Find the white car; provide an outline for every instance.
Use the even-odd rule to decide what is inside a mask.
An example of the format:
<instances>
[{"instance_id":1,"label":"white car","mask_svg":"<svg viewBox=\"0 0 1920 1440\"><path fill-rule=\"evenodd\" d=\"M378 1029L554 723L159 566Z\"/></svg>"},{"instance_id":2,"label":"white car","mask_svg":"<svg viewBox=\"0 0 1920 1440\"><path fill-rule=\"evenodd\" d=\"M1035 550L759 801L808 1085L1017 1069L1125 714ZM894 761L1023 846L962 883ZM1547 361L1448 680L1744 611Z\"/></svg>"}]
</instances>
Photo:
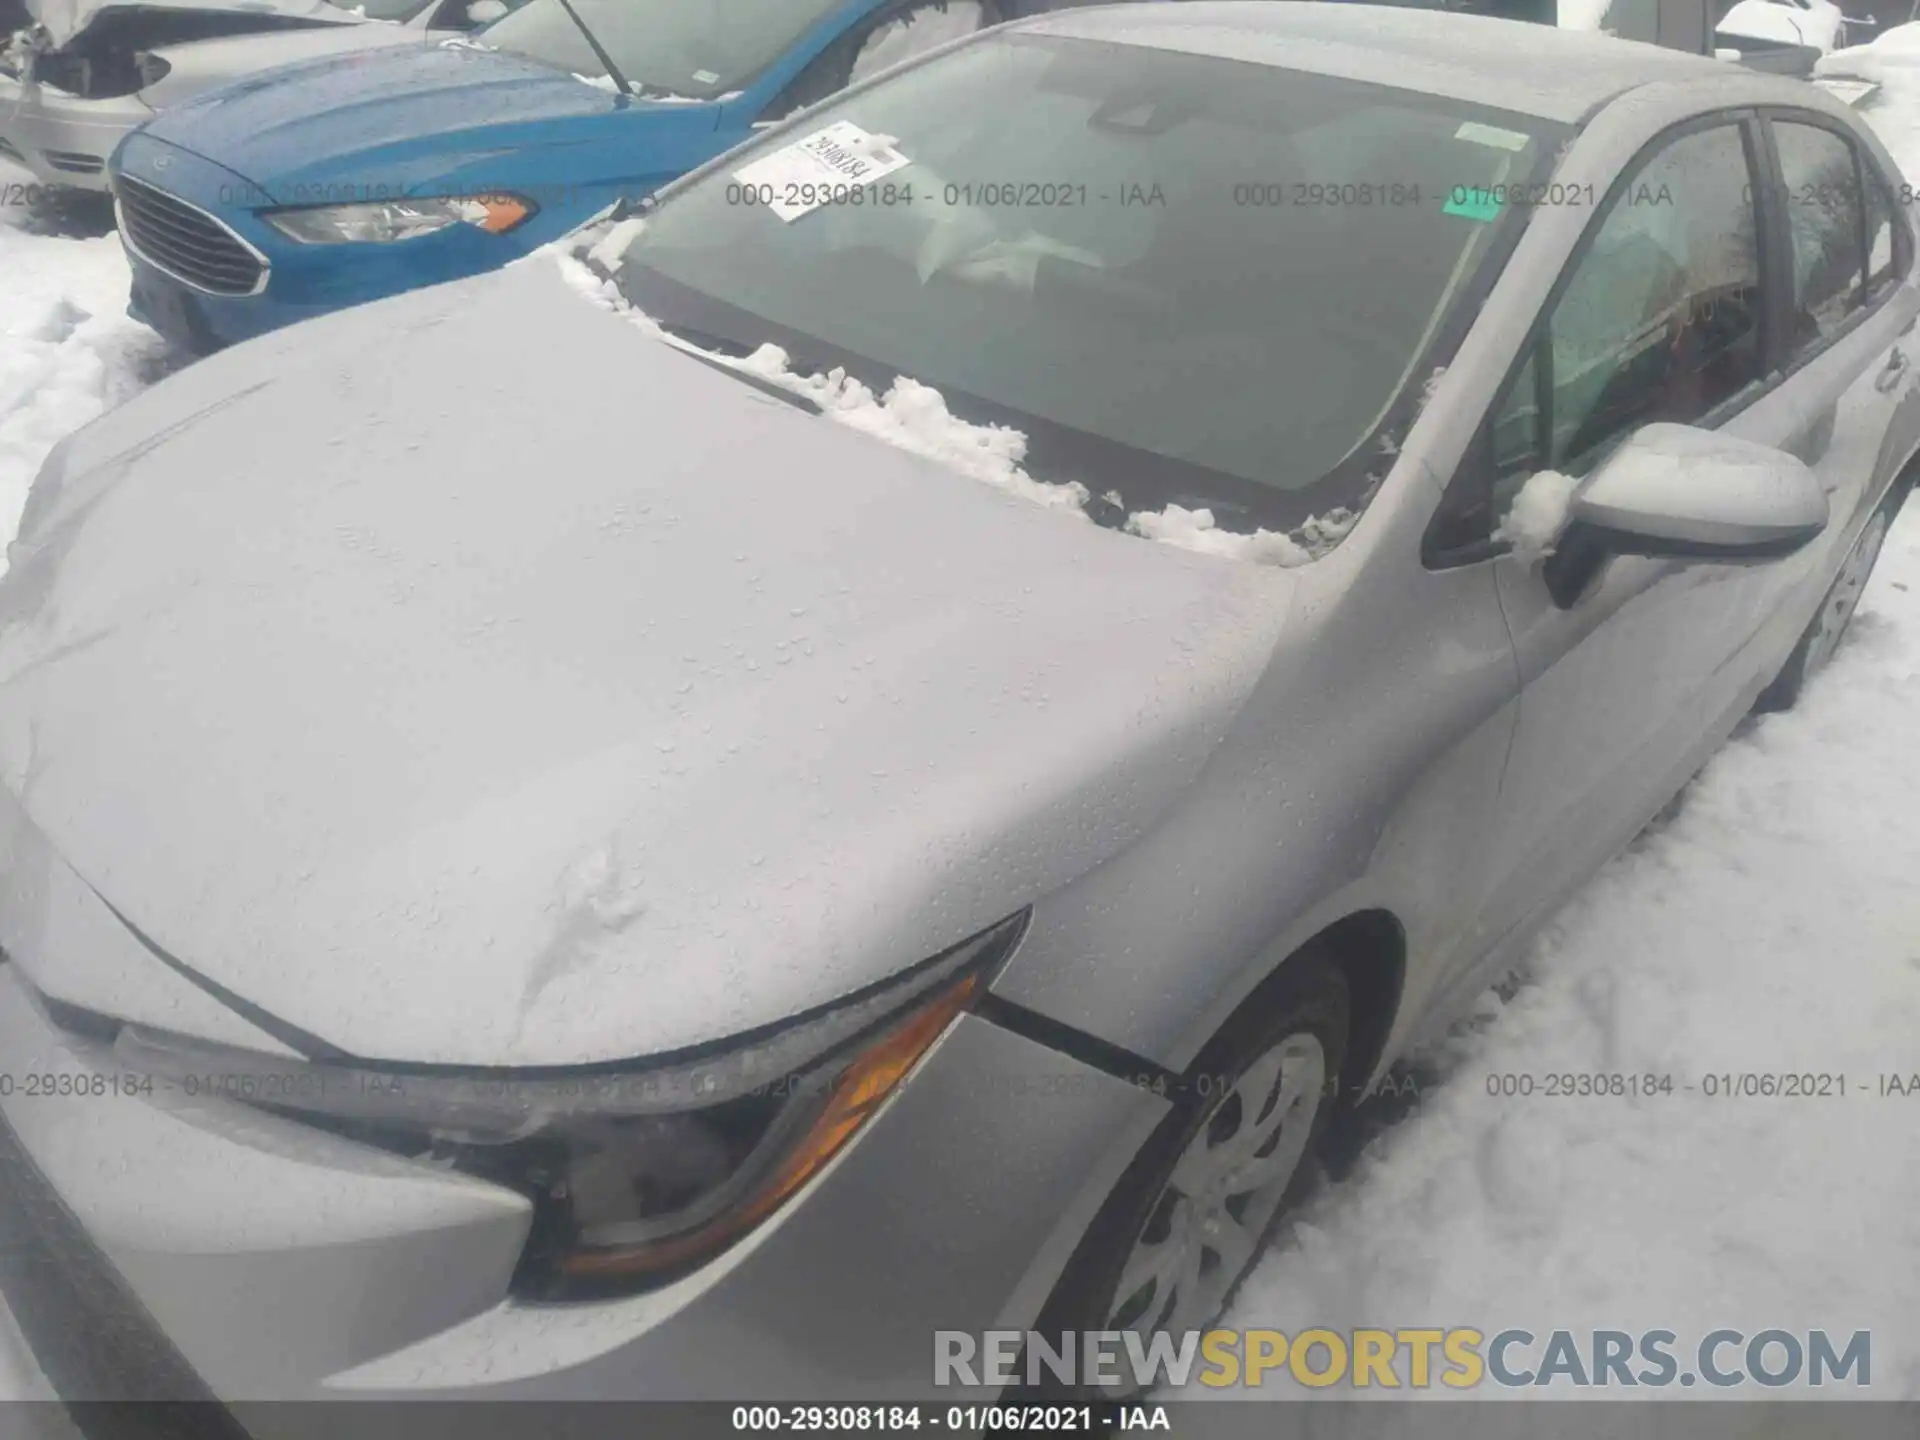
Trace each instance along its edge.
<instances>
[{"instance_id":1,"label":"white car","mask_svg":"<svg viewBox=\"0 0 1920 1440\"><path fill-rule=\"evenodd\" d=\"M1737 44L1742 38L1810 47L1824 55L1852 43L1847 27L1874 23L1850 19L1832 0L1738 0L1716 26L1716 41Z\"/></svg>"},{"instance_id":2,"label":"white car","mask_svg":"<svg viewBox=\"0 0 1920 1440\"><path fill-rule=\"evenodd\" d=\"M1505 21L1345 4L1178 3L1069 9L983 30L830 95L540 257L287 326L175 373L60 443L34 481L0 594L0 1071L0 1289L52 1385L67 1401L198 1401L174 1435L689 1437L698 1423L558 1402L644 1399L869 1406L942 1397L935 1423L1006 1384L946 1343L991 1329L1039 1331L1020 1388L1108 1420L1099 1354L1168 1357L1211 1323L1310 1177L1326 1125L1503 976L1566 897L1661 810L1753 708L1784 708L1836 650L1920 455L1920 238L1898 166L1869 126L1817 87L1694 55ZM1297 1405L1244 1434L1328 1434Z\"/></svg>"},{"instance_id":3,"label":"white car","mask_svg":"<svg viewBox=\"0 0 1920 1440\"><path fill-rule=\"evenodd\" d=\"M123 136L169 106L270 67L345 51L426 42L505 15L519 0L363 0L352 9L314 0L25 0L31 24L0 46L0 156L23 165L44 184L105 191L107 159Z\"/></svg>"}]
</instances>

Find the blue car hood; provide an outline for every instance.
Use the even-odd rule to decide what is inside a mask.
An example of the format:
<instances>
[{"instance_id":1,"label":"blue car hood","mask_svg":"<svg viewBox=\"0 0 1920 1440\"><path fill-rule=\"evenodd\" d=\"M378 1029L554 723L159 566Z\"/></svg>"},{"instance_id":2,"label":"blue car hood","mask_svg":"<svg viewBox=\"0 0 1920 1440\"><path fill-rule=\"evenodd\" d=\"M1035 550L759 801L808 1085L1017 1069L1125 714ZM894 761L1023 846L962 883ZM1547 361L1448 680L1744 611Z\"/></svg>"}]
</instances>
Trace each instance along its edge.
<instances>
[{"instance_id":1,"label":"blue car hood","mask_svg":"<svg viewBox=\"0 0 1920 1440\"><path fill-rule=\"evenodd\" d=\"M531 153L519 163L538 173L540 151L595 142L616 132L629 151L649 129L677 138L690 129L709 133L718 125L719 105L659 104L622 98L563 72L514 55L456 42L329 56L264 74L172 107L147 125L145 133L204 157L263 187L322 178L370 191L379 186L413 186L486 156ZM644 157L633 157L635 174L645 170Z\"/></svg>"}]
</instances>

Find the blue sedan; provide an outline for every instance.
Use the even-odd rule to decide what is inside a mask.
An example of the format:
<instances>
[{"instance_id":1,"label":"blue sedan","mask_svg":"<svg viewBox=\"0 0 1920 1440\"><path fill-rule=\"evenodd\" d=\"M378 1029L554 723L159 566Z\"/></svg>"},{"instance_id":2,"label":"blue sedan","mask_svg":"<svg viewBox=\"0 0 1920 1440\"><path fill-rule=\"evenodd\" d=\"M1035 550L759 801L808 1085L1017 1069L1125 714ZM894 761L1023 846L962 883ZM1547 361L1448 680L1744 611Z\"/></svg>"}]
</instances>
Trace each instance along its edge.
<instances>
[{"instance_id":1,"label":"blue sedan","mask_svg":"<svg viewBox=\"0 0 1920 1440\"><path fill-rule=\"evenodd\" d=\"M133 274L130 312L185 348L206 352L309 316L496 268L571 230L625 198L639 198L735 145L756 127L783 117L901 60L984 27L1064 3L1060 0L532 0L474 37L330 57L269 72L175 107L127 138L111 158L110 181Z\"/></svg>"}]
</instances>

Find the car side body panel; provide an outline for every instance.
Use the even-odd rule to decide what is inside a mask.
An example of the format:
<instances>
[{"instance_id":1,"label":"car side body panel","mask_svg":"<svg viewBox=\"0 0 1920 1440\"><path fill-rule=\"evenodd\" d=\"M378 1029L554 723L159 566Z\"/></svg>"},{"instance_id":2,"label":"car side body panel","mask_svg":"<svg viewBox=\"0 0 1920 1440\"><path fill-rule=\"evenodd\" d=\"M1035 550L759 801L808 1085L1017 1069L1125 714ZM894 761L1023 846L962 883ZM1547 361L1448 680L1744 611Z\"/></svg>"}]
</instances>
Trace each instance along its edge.
<instances>
[{"instance_id":1,"label":"car side body panel","mask_svg":"<svg viewBox=\"0 0 1920 1440\"><path fill-rule=\"evenodd\" d=\"M1162 828L1038 909L1033 936L999 987L1008 998L1176 1069L1186 1066L1236 1004L1313 937L1347 915L1381 907L1397 917L1408 940L1404 989L1375 1078L1412 1044L1433 1036L1494 973L1524 951L1534 927L1649 820L1722 741L1787 655L1852 536L1892 479L1890 455L1910 452L1915 401L1903 402L1877 477L1812 553L1728 582L1739 615L1757 616L1757 586L1781 606L1775 621L1744 634L1715 693L1672 732L1644 784L1608 797L1607 811L1571 828L1539 787L1556 783L1543 753L1523 771L1520 692L1625 600L1516 632L1524 647L1516 657L1501 600L1538 584L1512 556L1434 574L1418 566L1421 535L1589 220L1584 207L1539 208L1491 297L1407 439L1378 497L1340 549L1303 571L1301 596L1272 671L1191 793L1196 814L1242 805L1239 853L1222 854L1173 812ZM1605 107L1568 148L1555 178L1603 193L1630 160L1661 133L1694 117L1744 105L1794 103L1845 118L1847 108L1802 84L1730 69L1724 77L1648 84ZM1534 904L1521 906L1501 884L1546 824L1559 850L1552 878L1532 870ZM1787 442L1806 429L1797 390L1754 412L1733 433ZM1093 981L1103 963L1159 974L1164 1006L1139 1007ZM1190 899L1162 923L1125 901L1164 873L1178 874ZM1313 737L1336 725L1359 740L1350 773L1327 774ZM1406 617L1440 614L1447 643L1436 651L1405 630ZM1657 624L1619 642L1647 664L1664 642ZM1261 925L1206 925L1208 915L1246 914L1251 893L1262 894ZM1370 687L1389 674L1421 696L1414 707ZM1675 583L1692 588L1718 567L1690 567ZM1910 280L1895 308L1905 317L1920 301ZM1863 345L1891 339L1892 309ZM1297 765L1288 764L1286 734L1301 735ZM1866 365L1855 347L1831 364ZM1551 734L1556 722L1541 716L1535 735ZM1545 804L1531 829L1518 816Z\"/></svg>"}]
</instances>

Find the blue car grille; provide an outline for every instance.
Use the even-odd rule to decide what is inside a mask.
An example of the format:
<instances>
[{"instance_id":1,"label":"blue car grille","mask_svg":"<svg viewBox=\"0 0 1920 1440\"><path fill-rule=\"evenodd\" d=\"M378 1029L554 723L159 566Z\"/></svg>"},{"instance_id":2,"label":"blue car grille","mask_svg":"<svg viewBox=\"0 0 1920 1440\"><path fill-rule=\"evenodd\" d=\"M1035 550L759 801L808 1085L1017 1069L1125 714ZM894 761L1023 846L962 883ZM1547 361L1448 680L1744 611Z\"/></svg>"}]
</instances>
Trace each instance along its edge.
<instances>
[{"instance_id":1,"label":"blue car grille","mask_svg":"<svg viewBox=\"0 0 1920 1440\"><path fill-rule=\"evenodd\" d=\"M198 290L217 295L242 296L257 293L263 286L267 268L259 256L226 226L207 213L141 181L117 174L113 180L122 229L133 250L152 265Z\"/></svg>"}]
</instances>

